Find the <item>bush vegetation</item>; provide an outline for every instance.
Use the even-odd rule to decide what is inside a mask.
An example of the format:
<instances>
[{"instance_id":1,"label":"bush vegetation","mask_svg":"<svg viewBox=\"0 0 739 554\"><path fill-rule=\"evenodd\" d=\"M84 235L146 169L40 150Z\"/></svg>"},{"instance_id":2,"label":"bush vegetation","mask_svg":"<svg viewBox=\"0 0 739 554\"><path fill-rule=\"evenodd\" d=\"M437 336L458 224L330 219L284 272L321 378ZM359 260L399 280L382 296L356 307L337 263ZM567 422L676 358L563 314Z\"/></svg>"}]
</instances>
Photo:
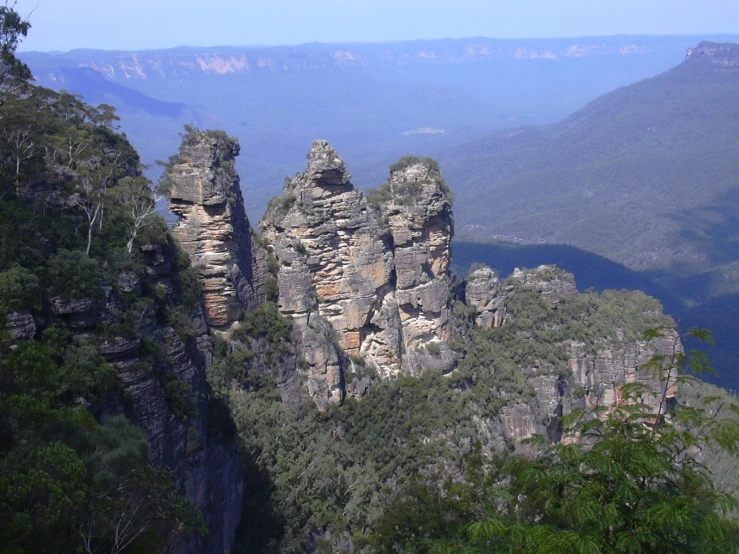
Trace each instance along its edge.
<instances>
[{"instance_id":1,"label":"bush vegetation","mask_svg":"<svg viewBox=\"0 0 739 554\"><path fill-rule=\"evenodd\" d=\"M206 532L192 505L179 495L170 472L151 466L147 437L124 416L111 416L111 406L125 406L123 387L115 367L99 355L102 346L118 339L143 339L140 363L128 370L163 371L165 365L160 346L151 338L156 320L177 312L181 298L194 308L199 293L186 262L175 267L171 298L148 280L141 245L152 244L166 252L173 250L164 221L155 212L155 195L142 173L138 155L114 124L118 119L110 105L89 106L73 95L35 87L24 81L31 73L15 58L13 49L29 29L10 4L0 7L0 35L4 46L0 63L0 328L0 518L0 552L81 552L160 551L171 532ZM71 331L64 316L56 317L51 305L55 297L93 307L96 312L83 314L83 332ZM192 414L183 382L163 376L162 387L174 413L185 419ZM29 311L38 329L30 340L16 341L8 330L7 313ZM118 279L124 272L143 284L141 293L119 291Z\"/></svg>"},{"instance_id":2,"label":"bush vegetation","mask_svg":"<svg viewBox=\"0 0 739 554\"><path fill-rule=\"evenodd\" d=\"M422 181L392 182L385 183L376 189L372 188L365 190L365 197L369 205L375 210L381 212L388 204L392 203L401 206L417 204L425 186L433 184L439 188L446 199L452 201L453 196L450 188L441 175L438 162L430 158L423 159L413 156L403 158L390 167L391 175L414 165L421 164L430 170L429 180Z\"/></svg>"},{"instance_id":3,"label":"bush vegetation","mask_svg":"<svg viewBox=\"0 0 739 554\"><path fill-rule=\"evenodd\" d=\"M465 480L412 481L390 504L366 542L377 552L570 552L729 552L736 551L739 527L730 517L739 506L737 498L718 490L714 484L710 470L695 453L706 448L736 456L739 445L739 406L733 398L705 396L676 404L668 413L668 421L641 399L650 394L642 384L632 383L623 387L623 403L611 411L601 408L595 418L578 409L563 419L565 435L581 439L552 445L542 437L534 437L527 442L540 454L534 459L512 456L486 460L477 448L465 460ZM665 381L688 366L694 371L707 369L703 355L678 353L667 357L655 357L647 366ZM695 377L679 376L680 386L696 387ZM660 407L667 404L666 387L659 401ZM656 337L661 334L652 330L644 336Z\"/></svg>"},{"instance_id":4,"label":"bush vegetation","mask_svg":"<svg viewBox=\"0 0 739 554\"><path fill-rule=\"evenodd\" d=\"M591 351L617 341L639 339L646 330L671 321L661 315L658 303L643 294L609 291L600 295L592 293L563 298L556 307L542 300L541 295L523 287L515 290L509 303L510 322L503 328L489 331L473 328L474 310L457 301L454 307L455 325L460 335L455 343L455 355L461 360L458 369L448 377L428 370L417 378L403 376L373 383L361 400L348 399L343 405L319 414L312 408L295 411L282 405L273 388L250 387L227 395L234 417L244 460L254 476L245 491L244 520L238 540L240 552L302 552L310 534L332 530L323 540L327 549L335 548L343 533L349 533L358 547L369 548L368 552L395 552L404 538L404 529L422 525L435 532L429 537L457 536L457 530L479 514L463 506L458 514L452 513L444 502L459 503L444 487L459 491L464 483L473 483L467 474L478 447L489 456L505 458L510 445L490 440L490 434L502 433L498 417L502 408L517 400L537 405L522 369L536 362L540 373L569 376L563 341L573 338L584 342ZM253 323L242 327L243 336L287 336L268 310L252 316ZM235 352L226 358L238 368L244 368L243 352ZM419 503L419 512L402 503ZM466 477L461 484L458 479L461 471Z\"/></svg>"},{"instance_id":5,"label":"bush vegetation","mask_svg":"<svg viewBox=\"0 0 739 554\"><path fill-rule=\"evenodd\" d=\"M279 224L286 216L289 212L291 208L295 205L296 199L295 195L291 191L284 194L273 198L269 202L266 210L265 217L269 216L274 224Z\"/></svg>"}]
</instances>

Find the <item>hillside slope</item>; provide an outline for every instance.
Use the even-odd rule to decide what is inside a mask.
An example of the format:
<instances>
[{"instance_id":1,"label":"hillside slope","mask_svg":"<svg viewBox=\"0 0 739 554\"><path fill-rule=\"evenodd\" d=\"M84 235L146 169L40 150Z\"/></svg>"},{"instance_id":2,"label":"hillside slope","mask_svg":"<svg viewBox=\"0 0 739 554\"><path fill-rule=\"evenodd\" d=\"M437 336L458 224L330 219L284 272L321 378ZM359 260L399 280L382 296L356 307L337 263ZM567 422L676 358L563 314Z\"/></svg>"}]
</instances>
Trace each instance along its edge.
<instances>
[{"instance_id":1,"label":"hillside slope","mask_svg":"<svg viewBox=\"0 0 739 554\"><path fill-rule=\"evenodd\" d=\"M457 191L460 228L469 233L526 243L563 243L587 249L639 270L665 270L696 273L730 263L739 257L736 220L737 173L739 160L734 151L739 118L739 46L702 43L680 65L663 74L602 96L560 123L546 127L514 129L454 150L444 157L444 166Z\"/></svg>"}]
</instances>

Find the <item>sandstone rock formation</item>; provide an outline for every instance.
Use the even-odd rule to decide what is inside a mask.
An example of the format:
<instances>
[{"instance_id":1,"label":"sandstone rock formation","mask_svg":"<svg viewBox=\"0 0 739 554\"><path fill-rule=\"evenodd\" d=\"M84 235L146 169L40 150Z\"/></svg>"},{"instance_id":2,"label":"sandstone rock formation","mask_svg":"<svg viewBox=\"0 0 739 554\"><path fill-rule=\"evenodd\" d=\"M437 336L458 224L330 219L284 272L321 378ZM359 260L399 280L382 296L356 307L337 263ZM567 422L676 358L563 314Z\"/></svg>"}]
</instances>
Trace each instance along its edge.
<instances>
[{"instance_id":1,"label":"sandstone rock formation","mask_svg":"<svg viewBox=\"0 0 739 554\"><path fill-rule=\"evenodd\" d=\"M231 331L242 314L260 304L276 279L276 303L263 306L290 319L289 326L281 319L285 350L278 360L269 359L270 336L244 335L249 315L239 333L225 333L231 348L247 352L250 370L273 378L284 404L303 407L306 393L321 411L350 397L362 398L375 379L418 374L427 369L451 372L456 364L451 350L453 283L450 273L452 228L451 194L433 159L405 158L391 167L388 182L364 195L353 187L345 163L326 141L314 141L305 171L286 181L283 194L272 200L260 225L263 246L257 246L245 215L233 162L239 148L220 133L198 133L187 138L168 175L172 184L172 211L181 218L173 232L199 269L204 288L205 311L190 314L199 338L185 344L171 328L153 329L150 335L165 347L171 371L190 386L201 410L208 411L202 374L209 361L206 330ZM488 381L491 404L470 407L471 420L490 452L511 449L523 455L537 455L524 440L539 433L554 443L565 440L560 418L576 408L617 407L623 400L623 386L633 382L643 383L655 398L675 396L675 386L641 369L656 354L666 354L680 342L675 336L645 343L604 324L595 339L579 327L577 334L550 333L554 328L570 331L562 319L579 299L573 275L546 265L530 270L517 269L503 282L493 269L478 266L454 292L468 305L456 327L469 331L474 325L487 331L466 339L467 347L484 337L508 339L518 348L512 358L502 359L494 350L475 358L463 346L454 352L465 360L482 360L479 367L460 367L460 383L473 383L480 373L503 375ZM113 336L99 352L118 368L134 405L135 421L148 432L155 463L172 468L189 498L212 513L223 514L209 523L219 526L213 542L202 547L213 553L213 544L227 552L237 523L241 478L233 444L210 445L202 419L179 421L170 414L157 379L134 371L141 342ZM51 303L54 315L79 329L99 322L101 307L117 303L112 288L92 303L59 299ZM161 245L142 248L147 264L147 276L169 294L173 294L171 253ZM143 286L137 276L123 272L118 278L117 294L135 294ZM512 330L520 306L533 306L532 319L541 319L543 331L534 322ZM187 539L178 549L193 552L196 539ZM531 343L544 337L545 349Z\"/></svg>"},{"instance_id":2,"label":"sandstone rock formation","mask_svg":"<svg viewBox=\"0 0 739 554\"><path fill-rule=\"evenodd\" d=\"M451 353L447 345L450 334L449 318L452 283L449 271L453 225L451 192L441 176L437 163L429 159L405 158L391 167L389 184L381 186L378 195L381 214L387 223L392 235L396 286L395 294L402 324L405 353L402 366L405 373L416 374L429 367L448 371L453 365Z\"/></svg>"},{"instance_id":3,"label":"sandstone rock formation","mask_svg":"<svg viewBox=\"0 0 739 554\"><path fill-rule=\"evenodd\" d=\"M285 181L283 195L272 200L260 225L264 242L276 261L278 309L292 320L292 334L303 388L321 410L343 401L346 396L362 396L372 381L356 369L366 364L383 379L402 373L417 375L424 369L451 370L455 364L448 344L451 334L450 311L453 284L449 271L453 230L450 192L433 159L405 158L392 166L388 182L365 196L353 187L346 165L326 141L314 141L305 172ZM206 321L212 328L227 329L244 309L252 308L260 300L259 277L266 253L256 254L232 162L239 148L219 134L201 133L185 142L171 171L173 211L182 217L174 232L201 269L205 290ZM567 345L571 378L565 378L546 364L521 369L535 398L532 404L514 401L501 411L502 437L516 446L533 433L543 433L553 441L562 439L558 419L575 405L616 407L623 384L638 381L660 393L658 376L646 376L637 368L668 347L668 339L647 344L622 339L586 346L573 338ZM507 324L509 299L521 288L536 290L553 309L578 293L573 276L551 265L529 270L516 269L504 283L490 267L476 267L459 291L473 311L476 326L491 330ZM287 369L280 368L281 393L288 403L298 403L298 384ZM128 291L138 285L123 274L119 279ZM673 382L668 393L674 394Z\"/></svg>"},{"instance_id":4,"label":"sandstone rock formation","mask_svg":"<svg viewBox=\"0 0 739 554\"><path fill-rule=\"evenodd\" d=\"M503 424L506 439L514 443L515 446L520 448L521 442L537 433L537 424L533 410L529 404L521 403L517 403L504 407L501 411L501 420Z\"/></svg>"},{"instance_id":5,"label":"sandstone rock formation","mask_svg":"<svg viewBox=\"0 0 739 554\"><path fill-rule=\"evenodd\" d=\"M501 284L497 273L486 265L472 270L466 279L463 292L467 305L475 308L477 315L475 324L479 327L487 329L502 327L506 313L506 295L501 289Z\"/></svg>"},{"instance_id":6,"label":"sandstone rock formation","mask_svg":"<svg viewBox=\"0 0 739 554\"><path fill-rule=\"evenodd\" d=\"M175 161L168 169L168 179L170 183L170 211L181 219L171 231L202 275L205 317L209 326L227 332L245 311L256 307L262 301L264 277L266 270L265 259L253 241L252 231L244 210L244 204L235 167L235 158L239 152L238 142L221 132L206 132L194 131L185 137Z\"/></svg>"},{"instance_id":7,"label":"sandstone rock formation","mask_svg":"<svg viewBox=\"0 0 739 554\"><path fill-rule=\"evenodd\" d=\"M445 342L449 335L448 317L451 283L448 268L450 259L449 246L452 234L451 206L448 191L436 169L419 159L395 168L382 191L382 201L371 203L352 184L344 162L326 141L314 141L306 171L285 183L284 194L271 202L261 224L262 233L279 263L278 279L280 311L293 318L297 341L308 365L305 375L309 393L320 406L341 402L346 392L343 373L348 357L360 357L383 377L401 372L416 373L423 367L440 367L447 370L452 366L451 352Z\"/></svg>"},{"instance_id":8,"label":"sandstone rock formation","mask_svg":"<svg viewBox=\"0 0 739 554\"><path fill-rule=\"evenodd\" d=\"M279 263L278 281L280 310L293 318L297 342L309 367L305 372L308 391L320 406L342 402L344 395L343 356L359 356L366 353L372 361L389 372L398 372L400 365L400 348L397 311L392 295L393 260L387 233L380 228L378 220L368 208L361 192L354 190L343 161L325 141L316 141L311 150L308 167L304 173L285 183L284 195L271 201L261 225L262 232Z\"/></svg>"},{"instance_id":9,"label":"sandstone rock formation","mask_svg":"<svg viewBox=\"0 0 739 554\"><path fill-rule=\"evenodd\" d=\"M501 435L522 454L534 454L520 443L534 434L544 435L553 443L563 439L560 418L577 407L591 411L598 406L612 409L624 402L623 387L629 383L640 383L646 388L642 399L656 412L667 413L667 404L677 393L676 376L670 376L669 382L665 382L665 374L645 369L645 365L655 356L669 356L682 349L679 337L673 332L650 342L627 337L623 329L610 329L611 336L604 337L588 344L574 338L561 343L567 356L566 373L546 363L536 363L521 369L534 396L531 401L524 402L513 400L500 411ZM477 267L469 275L461 288L466 304L475 309L475 326L488 329L508 324L511 318L507 305L520 289L534 290L555 309L577 293L574 276L553 266L544 265L534 269L516 269L502 284L495 272L486 266ZM658 318L660 313L645 314L645 316ZM537 340L526 332L526 340Z\"/></svg>"},{"instance_id":10,"label":"sandstone rock formation","mask_svg":"<svg viewBox=\"0 0 739 554\"><path fill-rule=\"evenodd\" d=\"M546 301L553 305L557 305L562 298L577 294L577 290L573 275L561 270L555 266L551 265L542 265L537 268L532 270L524 270L516 268L510 277L511 281L536 290L541 294Z\"/></svg>"},{"instance_id":11,"label":"sandstone rock formation","mask_svg":"<svg viewBox=\"0 0 739 554\"><path fill-rule=\"evenodd\" d=\"M619 333L617 342L609 344L604 341L594 353L589 353L582 342L572 342L568 344L569 358L568 365L573 377L573 382L583 389L586 406L591 409L600 406L612 409L623 402L622 387L628 383L640 383L646 386L650 392L642 397L642 401L649 405L654 411L664 413L667 409L667 405L661 405L662 398L673 399L677 391L677 375L670 376L669 382L664 382L664 376L643 367L656 355L669 355L674 351L679 352L683 349L678 337L674 332L650 342L640 341L624 341L623 333Z\"/></svg>"},{"instance_id":12,"label":"sandstone rock formation","mask_svg":"<svg viewBox=\"0 0 739 554\"><path fill-rule=\"evenodd\" d=\"M735 71L739 70L739 45L732 43L716 43L708 41L701 41L697 47L688 49L686 57L693 62L704 64L713 69L719 71Z\"/></svg>"}]
</instances>

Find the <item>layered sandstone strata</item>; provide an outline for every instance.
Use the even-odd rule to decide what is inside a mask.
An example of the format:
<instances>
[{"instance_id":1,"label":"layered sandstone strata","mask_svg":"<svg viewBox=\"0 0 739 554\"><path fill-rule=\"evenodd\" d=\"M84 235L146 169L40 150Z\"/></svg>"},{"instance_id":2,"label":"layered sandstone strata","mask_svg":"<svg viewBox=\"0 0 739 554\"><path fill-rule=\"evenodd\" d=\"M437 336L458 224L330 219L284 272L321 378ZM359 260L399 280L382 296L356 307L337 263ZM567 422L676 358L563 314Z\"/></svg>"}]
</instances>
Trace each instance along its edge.
<instances>
[{"instance_id":1,"label":"layered sandstone strata","mask_svg":"<svg viewBox=\"0 0 739 554\"><path fill-rule=\"evenodd\" d=\"M451 280L449 275L450 243L453 230L450 195L436 167L426 161L414 160L394 168L388 182L368 201L352 184L344 162L326 141L314 141L305 172L286 182L283 195L272 200L261 224L262 233L279 263L278 280L280 311L292 318L307 367L305 371L309 392L320 405L341 402L345 393L343 372L349 358L358 358L385 377L401 372L416 373L423 367L451 368L453 363L447 343Z\"/></svg>"},{"instance_id":2,"label":"layered sandstone strata","mask_svg":"<svg viewBox=\"0 0 739 554\"><path fill-rule=\"evenodd\" d=\"M452 355L447 345L450 334L450 309L452 282L449 270L451 259L451 242L453 231L451 192L441 175L437 163L429 159L405 158L392 167L389 182L381 187L380 209L392 235L395 273L395 295L400 315L405 354L402 366L406 373L417 374L428 367L449 371L453 365Z\"/></svg>"},{"instance_id":3,"label":"layered sandstone strata","mask_svg":"<svg viewBox=\"0 0 739 554\"><path fill-rule=\"evenodd\" d=\"M239 177L235 169L235 158L239 152L238 142L221 132L204 132L194 131L185 137L175 161L168 169L168 179L170 183L170 211L180 218L172 230L173 235L190 257L192 265L200 272L202 282L205 317L209 326L221 330L229 330L245 311L256 307L260 304L263 263L253 241L252 231L244 210L244 204L239 185Z\"/></svg>"}]
</instances>

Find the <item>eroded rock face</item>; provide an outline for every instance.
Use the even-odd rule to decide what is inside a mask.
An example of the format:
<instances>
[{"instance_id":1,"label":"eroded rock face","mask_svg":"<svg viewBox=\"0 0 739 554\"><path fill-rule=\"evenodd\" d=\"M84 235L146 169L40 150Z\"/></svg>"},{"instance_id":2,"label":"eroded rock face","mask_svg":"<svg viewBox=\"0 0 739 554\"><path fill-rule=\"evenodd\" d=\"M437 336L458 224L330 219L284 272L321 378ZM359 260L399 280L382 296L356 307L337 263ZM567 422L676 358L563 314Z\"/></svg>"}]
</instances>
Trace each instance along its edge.
<instances>
[{"instance_id":1,"label":"eroded rock face","mask_svg":"<svg viewBox=\"0 0 739 554\"><path fill-rule=\"evenodd\" d=\"M739 45L731 43L717 43L706 41L701 41L697 47L688 49L686 57L696 63L700 63L710 67L714 70L721 71L739 71Z\"/></svg>"},{"instance_id":2,"label":"eroded rock face","mask_svg":"<svg viewBox=\"0 0 739 554\"><path fill-rule=\"evenodd\" d=\"M464 285L464 294L467 305L475 308L477 313L476 325L482 328L489 329L501 327L504 321L506 313L506 301L507 297L501 288L501 284L497 272L486 266L482 266L472 271L467 278Z\"/></svg>"},{"instance_id":3,"label":"eroded rock face","mask_svg":"<svg viewBox=\"0 0 739 554\"><path fill-rule=\"evenodd\" d=\"M13 338L20 340L30 340L35 336L37 329L33 316L28 312L11 312L7 314L7 322L8 330Z\"/></svg>"},{"instance_id":4,"label":"eroded rock face","mask_svg":"<svg viewBox=\"0 0 739 554\"><path fill-rule=\"evenodd\" d=\"M177 161L169 169L168 178L171 183L170 211L181 219L171 231L199 271L202 279L205 316L208 325L219 330L229 330L245 311L256 308L261 301L266 264L264 256L253 241L252 231L244 210L244 204L239 185L239 178L235 168L235 158L239 152L239 143L220 132L195 132L188 135L181 145Z\"/></svg>"},{"instance_id":5,"label":"eroded rock face","mask_svg":"<svg viewBox=\"0 0 739 554\"><path fill-rule=\"evenodd\" d=\"M187 316L189 329L196 337L183 340L172 327L164 325L157 319L154 306L145 307L140 314L134 335L116 336L114 329L121 323L124 306L130 306L139 297L145 280L147 287L161 290L174 306L181 301L175 286L175 244L168 242L141 247L146 270L138 274L131 272L119 276L117 291L107 285L94 297L78 298L50 297L44 324L68 328L85 344L94 344L99 355L114 367L120 379L123 394L110 395L98 408L95 415L101 419L123 414L146 433L152 465L170 470L175 478L178 491L186 496L204 517L210 531L204 538L194 534L183 536L172 534L168 552L183 554L205 553L220 554L232 552L235 541L235 531L240 521L243 489L242 471L236 444L232 437L214 436L213 429L225 427L210 419L215 416L209 400L206 370L211 361L207 325L200 305L196 304ZM11 330L19 338L32 338L37 329L29 313L10 314ZM182 398L191 409L189 414L176 413L172 399L167 397L165 383L173 379L179 380L185 391ZM145 350L145 342L161 347L161 355L152 363L150 351ZM96 342L92 330L101 325L109 330Z\"/></svg>"},{"instance_id":6,"label":"eroded rock face","mask_svg":"<svg viewBox=\"0 0 739 554\"><path fill-rule=\"evenodd\" d=\"M537 431L537 427L533 411L528 404L521 403L517 403L502 408L501 413L501 420L503 424L506 438L514 443L517 448L521 449L521 442L533 436Z\"/></svg>"},{"instance_id":7,"label":"eroded rock face","mask_svg":"<svg viewBox=\"0 0 739 554\"><path fill-rule=\"evenodd\" d=\"M667 407L662 400L674 398L677 391L677 375L671 376L669 382L664 381L664 376L643 367L656 355L670 356L673 351L678 352L682 351L682 346L676 334L672 333L647 343L643 341L624 341L622 333L614 343L603 341L594 354L587 351L583 342L569 342L569 366L575 383L583 389L586 406L591 409L599 406L614 408L624 401L622 391L624 385L630 383L642 383L649 391L642 396L642 401L650 406L654 412L665 413Z\"/></svg>"},{"instance_id":8,"label":"eroded rock face","mask_svg":"<svg viewBox=\"0 0 739 554\"><path fill-rule=\"evenodd\" d=\"M284 194L271 202L261 224L262 233L279 262L278 281L280 310L293 318L296 340L308 365L303 371L309 392L320 407L341 402L346 394L343 372L349 357L360 357L383 377L403 372L416 373L423 367L452 368L452 357L445 341L449 334L448 320L451 282L448 271L452 231L451 204L437 169L430 169L420 160L393 171L383 203L371 204L352 185L344 162L326 141L314 141L305 173L285 182Z\"/></svg>"},{"instance_id":9,"label":"eroded rock face","mask_svg":"<svg viewBox=\"0 0 739 554\"><path fill-rule=\"evenodd\" d=\"M676 375L667 376L660 370L644 368L656 356L670 357L683 350L679 338L674 332L648 342L627 337L623 329L611 329L608 335L589 344L573 339L564 341L561 345L569 358L566 367L556 367L547 362L537 362L521 369L533 395L531 402L512 401L503 408L499 417L503 436L521 454L534 455L522 442L534 434L544 435L553 443L572 439L563 435L560 419L575 408L581 408L592 413L598 406L611 410L625 402L624 386L630 383L638 383L644 386L642 400L656 413L666 414L669 402L677 393ZM541 266L532 270L516 269L510 277L501 283L494 271L484 266L473 270L464 283L463 290L466 304L476 310L475 325L487 329L497 327L495 315L499 310L506 311L506 303L522 289L535 290L555 309L577 293L574 276L553 266ZM656 327L660 325L661 311L656 310L642 313L645 318L653 320ZM515 315L508 314L499 320L503 326L512 321ZM537 340L532 333L526 331L527 340Z\"/></svg>"},{"instance_id":10,"label":"eroded rock face","mask_svg":"<svg viewBox=\"0 0 739 554\"><path fill-rule=\"evenodd\" d=\"M390 181L379 190L387 189L390 198L381 203L381 212L389 227L393 242L396 289L395 293L403 329L403 343L406 353L401 367L406 373L417 374L423 369L431 367L447 371L453 367L451 352L447 345L451 329L449 320L452 283L449 271L453 225L451 194L434 161L405 158L391 168Z\"/></svg>"},{"instance_id":11,"label":"eroded rock face","mask_svg":"<svg viewBox=\"0 0 739 554\"><path fill-rule=\"evenodd\" d=\"M138 334L160 345L163 349L160 365L152 370L141 370L141 339L111 336L98 347L99 354L116 368L124 390L126 399L125 411L130 420L145 431L150 446L150 455L153 465L169 469L175 476L178 488L204 516L209 529L208 536L173 536L170 546L172 552L188 553L203 552L218 554L233 551L236 528L240 522L243 490L243 476L236 444L232 439L217 439L212 436L211 412L205 373L210 361L206 322L201 307L197 305L189 315L191 328L197 337L184 343L173 328L160 326L151 313L148 325L140 329ZM150 285L163 289L168 296L172 295L174 244L167 243L143 247ZM174 412L162 385L162 379L178 379L188 388L187 400L192 408L192 415L186 418ZM57 312L63 312L63 317L74 323L88 312L91 302L79 301L54 302ZM111 309L122 302L106 291L104 298L93 303L98 306L98 320L107 321L117 317ZM107 413L119 413L125 409L122 404L112 403L105 407ZM135 286L121 294L138 295ZM81 310L79 314L70 313L72 309Z\"/></svg>"},{"instance_id":12,"label":"eroded rock face","mask_svg":"<svg viewBox=\"0 0 739 554\"><path fill-rule=\"evenodd\" d=\"M286 183L283 196L272 201L261 225L263 235L271 247L279 263L278 281L280 310L293 318L294 336L309 367L303 370L309 393L321 408L344 399L343 357L366 355L379 366L397 372L400 365L400 347L397 326L398 319L392 296L393 257L387 233L381 229L377 217L369 210L361 192L354 190L342 159L324 140L313 143L307 171Z\"/></svg>"}]
</instances>

